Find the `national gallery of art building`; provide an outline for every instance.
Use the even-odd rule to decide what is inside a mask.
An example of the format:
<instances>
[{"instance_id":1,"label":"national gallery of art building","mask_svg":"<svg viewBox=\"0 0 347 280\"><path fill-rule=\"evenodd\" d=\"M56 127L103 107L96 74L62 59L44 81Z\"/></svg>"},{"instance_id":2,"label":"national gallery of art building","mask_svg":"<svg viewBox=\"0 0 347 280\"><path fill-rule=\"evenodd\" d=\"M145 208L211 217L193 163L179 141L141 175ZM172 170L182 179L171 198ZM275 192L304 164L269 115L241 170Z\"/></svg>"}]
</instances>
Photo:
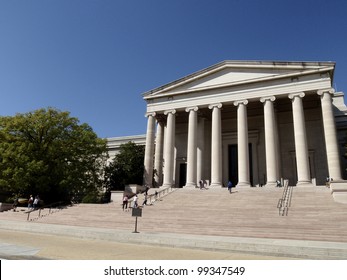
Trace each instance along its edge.
<instances>
[{"instance_id":1,"label":"national gallery of art building","mask_svg":"<svg viewBox=\"0 0 347 280\"><path fill-rule=\"evenodd\" d=\"M147 104L146 115L148 119L146 135L108 139L110 150L121 142L130 141L146 145L144 166L145 168L144 183L150 186L196 187L201 179L207 182L210 188L227 186L228 180L238 187L265 186L274 187L277 180L288 179L291 186L303 187L321 185L325 185L327 176L333 179L331 189L335 200L347 200L347 182L345 148L347 133L347 110L342 92L336 92L333 87L335 62L288 62L266 61L224 61L217 64L142 94Z\"/></svg>"}]
</instances>

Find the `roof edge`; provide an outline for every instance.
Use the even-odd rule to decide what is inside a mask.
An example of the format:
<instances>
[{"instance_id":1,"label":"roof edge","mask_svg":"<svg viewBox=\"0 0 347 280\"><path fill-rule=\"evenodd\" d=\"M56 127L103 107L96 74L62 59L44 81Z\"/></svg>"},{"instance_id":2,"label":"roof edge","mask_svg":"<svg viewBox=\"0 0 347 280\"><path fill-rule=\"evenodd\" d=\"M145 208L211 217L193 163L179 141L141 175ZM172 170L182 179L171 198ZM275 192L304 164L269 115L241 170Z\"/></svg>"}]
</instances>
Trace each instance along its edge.
<instances>
[{"instance_id":1,"label":"roof edge","mask_svg":"<svg viewBox=\"0 0 347 280\"><path fill-rule=\"evenodd\" d=\"M153 89L142 94L143 98L146 99L146 97L156 92L159 92L166 88L181 84L183 82L191 80L191 79L201 77L208 73L212 73L220 70L226 67L234 67L249 68L253 68L257 66L263 68L274 68L272 67L281 68L286 68L290 67L303 69L311 67L319 68L332 67L332 79L336 62L330 61L271 61L247 60L225 60L218 63L203 69L161 86Z\"/></svg>"}]
</instances>

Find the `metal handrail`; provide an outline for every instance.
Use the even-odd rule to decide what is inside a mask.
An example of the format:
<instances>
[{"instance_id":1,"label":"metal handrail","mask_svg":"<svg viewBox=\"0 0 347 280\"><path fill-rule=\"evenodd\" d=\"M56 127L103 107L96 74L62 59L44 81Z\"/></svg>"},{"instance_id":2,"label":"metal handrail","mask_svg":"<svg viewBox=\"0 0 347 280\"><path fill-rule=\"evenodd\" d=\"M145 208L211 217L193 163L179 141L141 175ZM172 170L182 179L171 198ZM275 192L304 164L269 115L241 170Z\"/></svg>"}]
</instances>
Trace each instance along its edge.
<instances>
[{"instance_id":1,"label":"metal handrail","mask_svg":"<svg viewBox=\"0 0 347 280\"><path fill-rule=\"evenodd\" d=\"M62 208L56 208L56 206L60 206L64 204L64 202L60 201L58 202L57 202L50 204L46 206L40 207L38 209L34 209L27 211L28 216L27 217L27 221L31 221L36 220L43 217L54 213L62 210ZM30 214L33 212L35 212L38 211L38 215L36 218L30 219ZM49 209L48 214L44 215L41 215L41 211L45 209ZM55 211L51 209L56 209L56 211Z\"/></svg>"},{"instance_id":2,"label":"metal handrail","mask_svg":"<svg viewBox=\"0 0 347 280\"><path fill-rule=\"evenodd\" d=\"M168 188L163 189L159 191L158 192L156 196L156 194L152 194L148 195L147 200L148 198L149 204L151 204L156 201L157 201L162 197L166 195L167 195L172 192L175 188L171 187L166 187ZM129 208L132 208L131 204L132 206L133 199L129 199L128 204L129 202Z\"/></svg>"},{"instance_id":3,"label":"metal handrail","mask_svg":"<svg viewBox=\"0 0 347 280\"><path fill-rule=\"evenodd\" d=\"M288 180L285 180L284 183L284 188L282 196L282 198L280 198L278 202L277 207L279 210L279 215L283 214L282 215L282 216L286 215L286 216L288 215L289 207L291 206L292 194L292 189L293 188L289 187L289 183Z\"/></svg>"}]
</instances>

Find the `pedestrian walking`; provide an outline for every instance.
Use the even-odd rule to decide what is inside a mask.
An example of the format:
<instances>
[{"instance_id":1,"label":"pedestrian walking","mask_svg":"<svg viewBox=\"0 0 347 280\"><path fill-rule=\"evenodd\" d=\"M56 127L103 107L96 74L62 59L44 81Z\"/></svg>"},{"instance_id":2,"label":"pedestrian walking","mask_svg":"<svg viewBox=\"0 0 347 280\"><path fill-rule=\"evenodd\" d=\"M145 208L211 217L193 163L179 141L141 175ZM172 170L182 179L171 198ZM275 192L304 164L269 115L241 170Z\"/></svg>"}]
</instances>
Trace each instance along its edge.
<instances>
[{"instance_id":1,"label":"pedestrian walking","mask_svg":"<svg viewBox=\"0 0 347 280\"><path fill-rule=\"evenodd\" d=\"M330 178L328 175L326 178L326 187L329 188L330 186Z\"/></svg>"},{"instance_id":2,"label":"pedestrian walking","mask_svg":"<svg viewBox=\"0 0 347 280\"><path fill-rule=\"evenodd\" d=\"M33 204L34 200L33 195L30 195L29 199L28 200L28 210L32 210L33 206Z\"/></svg>"},{"instance_id":3,"label":"pedestrian walking","mask_svg":"<svg viewBox=\"0 0 347 280\"><path fill-rule=\"evenodd\" d=\"M146 204L147 206L147 200L148 196L145 192L144 196L144 200L142 204L142 206L143 208Z\"/></svg>"},{"instance_id":4,"label":"pedestrian walking","mask_svg":"<svg viewBox=\"0 0 347 280\"><path fill-rule=\"evenodd\" d=\"M204 187L204 183L202 179L199 181L199 188L202 190Z\"/></svg>"},{"instance_id":5,"label":"pedestrian walking","mask_svg":"<svg viewBox=\"0 0 347 280\"><path fill-rule=\"evenodd\" d=\"M133 208L137 208L138 206L138 197L136 193L133 199L133 203L134 202Z\"/></svg>"},{"instance_id":6,"label":"pedestrian walking","mask_svg":"<svg viewBox=\"0 0 347 280\"><path fill-rule=\"evenodd\" d=\"M13 211L16 211L17 207L19 203L18 197L17 196L14 200L13 207Z\"/></svg>"},{"instance_id":7,"label":"pedestrian walking","mask_svg":"<svg viewBox=\"0 0 347 280\"><path fill-rule=\"evenodd\" d=\"M127 212L128 208L128 195L125 195L123 198L123 204L122 205L123 211L126 210Z\"/></svg>"},{"instance_id":8,"label":"pedestrian walking","mask_svg":"<svg viewBox=\"0 0 347 280\"><path fill-rule=\"evenodd\" d=\"M230 194L232 193L232 182L230 181L228 181L228 186L227 187Z\"/></svg>"},{"instance_id":9,"label":"pedestrian walking","mask_svg":"<svg viewBox=\"0 0 347 280\"><path fill-rule=\"evenodd\" d=\"M37 210L39 205L40 200L39 195L36 195L36 196L33 202L33 206L34 210Z\"/></svg>"}]
</instances>

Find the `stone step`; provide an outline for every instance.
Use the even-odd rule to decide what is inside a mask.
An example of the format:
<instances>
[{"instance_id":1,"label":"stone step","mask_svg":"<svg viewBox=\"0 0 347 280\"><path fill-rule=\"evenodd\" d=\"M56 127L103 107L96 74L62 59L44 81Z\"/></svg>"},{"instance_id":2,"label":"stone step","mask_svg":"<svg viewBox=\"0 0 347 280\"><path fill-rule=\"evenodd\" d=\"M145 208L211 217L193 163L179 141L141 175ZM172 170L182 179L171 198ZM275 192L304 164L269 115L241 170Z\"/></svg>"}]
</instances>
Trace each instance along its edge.
<instances>
[{"instance_id":1,"label":"stone step","mask_svg":"<svg viewBox=\"0 0 347 280\"><path fill-rule=\"evenodd\" d=\"M180 189L149 206L143 207L143 215L138 220L140 230L146 232L157 232L229 236L271 238L334 241L340 241L347 242L347 205L336 203L332 198L328 189L321 187L301 189L297 187L293 189L291 205L287 216L280 216L277 207L278 200L282 197L283 188L267 188L234 189L231 195L224 189L211 189L207 190L191 189ZM107 204L81 204L66 208L59 212L45 216L40 219L34 219L35 223L57 224L130 230L134 229L135 218L131 216L131 211L122 211L121 202ZM0 219L25 220L27 216L20 211L16 212L0 213ZM144 197L139 194L139 205Z\"/></svg>"}]
</instances>

